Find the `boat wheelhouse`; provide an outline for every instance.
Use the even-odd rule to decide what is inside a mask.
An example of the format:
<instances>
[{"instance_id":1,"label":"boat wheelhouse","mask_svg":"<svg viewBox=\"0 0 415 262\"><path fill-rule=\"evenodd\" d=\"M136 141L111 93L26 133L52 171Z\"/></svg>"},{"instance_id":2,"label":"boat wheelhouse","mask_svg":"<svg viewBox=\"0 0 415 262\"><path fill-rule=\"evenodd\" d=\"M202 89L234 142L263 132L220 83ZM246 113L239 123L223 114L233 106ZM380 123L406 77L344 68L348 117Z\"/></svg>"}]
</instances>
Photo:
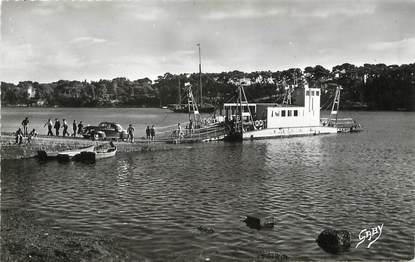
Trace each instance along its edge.
<instances>
[{"instance_id":1,"label":"boat wheelhouse","mask_svg":"<svg viewBox=\"0 0 415 262\"><path fill-rule=\"evenodd\" d=\"M225 118L229 122L237 122L242 118L242 125L239 125L241 139L281 138L280 137L300 136L337 133L338 131L336 127L322 126L320 120L320 101L321 91L317 88L310 88L306 84L304 88L296 89L293 95L293 103L290 105L286 104L266 103L249 103L241 98L238 103L230 103L224 104ZM240 93L244 95L243 87L240 87Z\"/></svg>"}]
</instances>

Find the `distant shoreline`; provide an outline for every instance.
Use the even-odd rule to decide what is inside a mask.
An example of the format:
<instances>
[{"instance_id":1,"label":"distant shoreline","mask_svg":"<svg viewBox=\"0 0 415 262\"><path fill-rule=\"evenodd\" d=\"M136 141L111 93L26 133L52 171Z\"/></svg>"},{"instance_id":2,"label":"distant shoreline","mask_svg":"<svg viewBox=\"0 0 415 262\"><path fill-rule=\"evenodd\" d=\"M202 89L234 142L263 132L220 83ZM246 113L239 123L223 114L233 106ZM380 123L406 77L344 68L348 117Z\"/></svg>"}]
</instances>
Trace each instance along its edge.
<instances>
[{"instance_id":1,"label":"distant shoreline","mask_svg":"<svg viewBox=\"0 0 415 262\"><path fill-rule=\"evenodd\" d=\"M288 90L302 88L306 85L321 89L321 105L327 105L333 102L336 87L342 87L340 102L340 110L370 110L415 111L415 98L413 88L415 81L415 63L399 65L373 64L366 64L359 66L347 63L332 67L331 71L320 65L304 67L304 71L298 67L280 71L259 71L251 72L233 71L216 73L188 74L176 74L166 73L153 81L148 78L132 80L122 77L111 79L102 79L98 81L60 80L48 83L40 83L32 81L21 81L17 84L1 82L1 100L3 104L10 105L52 106L89 107L140 108L159 107L186 101L188 87L191 88L195 101L218 105L235 100L236 91L238 86L243 85L247 100L251 102L283 102Z\"/></svg>"},{"instance_id":2,"label":"distant shoreline","mask_svg":"<svg viewBox=\"0 0 415 262\"><path fill-rule=\"evenodd\" d=\"M172 110L160 107L154 107L132 106L28 106L8 105L2 105L3 108L42 108L46 109L63 108L115 108L129 108L150 109L159 109L176 113L172 111ZM382 109L374 109L363 107L354 107L353 106L349 107L341 108L341 111L375 111L396 112L415 112L415 110L412 110L404 108L400 108L388 110ZM326 109L324 110L320 110L323 111L330 111L330 109Z\"/></svg>"}]
</instances>

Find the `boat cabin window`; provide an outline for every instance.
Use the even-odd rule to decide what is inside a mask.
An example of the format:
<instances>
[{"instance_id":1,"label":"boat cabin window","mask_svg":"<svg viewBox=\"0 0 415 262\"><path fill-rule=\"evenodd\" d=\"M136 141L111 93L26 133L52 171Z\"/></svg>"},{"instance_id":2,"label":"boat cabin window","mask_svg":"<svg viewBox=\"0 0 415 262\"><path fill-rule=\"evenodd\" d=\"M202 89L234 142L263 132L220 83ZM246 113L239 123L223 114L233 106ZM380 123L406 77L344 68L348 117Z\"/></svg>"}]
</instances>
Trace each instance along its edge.
<instances>
[{"instance_id":1,"label":"boat cabin window","mask_svg":"<svg viewBox=\"0 0 415 262\"><path fill-rule=\"evenodd\" d=\"M316 96L319 96L319 91L316 91Z\"/></svg>"},{"instance_id":2,"label":"boat cabin window","mask_svg":"<svg viewBox=\"0 0 415 262\"><path fill-rule=\"evenodd\" d=\"M281 112L281 117L285 117L286 116L286 112L287 111L283 110Z\"/></svg>"},{"instance_id":3,"label":"boat cabin window","mask_svg":"<svg viewBox=\"0 0 415 262\"><path fill-rule=\"evenodd\" d=\"M275 117L279 117L279 110L278 110L274 112L275 116Z\"/></svg>"},{"instance_id":4,"label":"boat cabin window","mask_svg":"<svg viewBox=\"0 0 415 262\"><path fill-rule=\"evenodd\" d=\"M298 115L298 110L294 110L294 116L297 117Z\"/></svg>"},{"instance_id":5,"label":"boat cabin window","mask_svg":"<svg viewBox=\"0 0 415 262\"><path fill-rule=\"evenodd\" d=\"M311 91L311 96L314 96L314 91Z\"/></svg>"},{"instance_id":6,"label":"boat cabin window","mask_svg":"<svg viewBox=\"0 0 415 262\"><path fill-rule=\"evenodd\" d=\"M306 96L310 96L310 91L306 91Z\"/></svg>"},{"instance_id":7,"label":"boat cabin window","mask_svg":"<svg viewBox=\"0 0 415 262\"><path fill-rule=\"evenodd\" d=\"M277 111L272 111L271 117L279 117L279 110L275 110Z\"/></svg>"},{"instance_id":8,"label":"boat cabin window","mask_svg":"<svg viewBox=\"0 0 415 262\"><path fill-rule=\"evenodd\" d=\"M292 116L292 110L288 110L288 117Z\"/></svg>"}]
</instances>

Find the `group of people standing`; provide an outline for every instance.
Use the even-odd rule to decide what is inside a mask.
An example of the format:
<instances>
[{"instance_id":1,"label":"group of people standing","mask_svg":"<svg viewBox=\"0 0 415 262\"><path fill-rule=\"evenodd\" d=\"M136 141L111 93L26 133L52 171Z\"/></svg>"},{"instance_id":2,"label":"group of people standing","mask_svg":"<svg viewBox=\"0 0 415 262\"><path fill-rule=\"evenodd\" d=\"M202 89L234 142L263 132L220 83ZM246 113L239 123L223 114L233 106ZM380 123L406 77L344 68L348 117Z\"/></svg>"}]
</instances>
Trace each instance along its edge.
<instances>
[{"instance_id":1,"label":"group of people standing","mask_svg":"<svg viewBox=\"0 0 415 262\"><path fill-rule=\"evenodd\" d=\"M24 117L26 118L21 122L23 129L23 131L21 127L17 128L19 129L15 132L15 138L16 144L22 144L23 140L23 137L27 137L27 141L29 144L32 138L37 136L37 133L35 129L33 128L31 132L28 132L28 126L29 122L30 122L28 117Z\"/></svg>"},{"instance_id":2,"label":"group of people standing","mask_svg":"<svg viewBox=\"0 0 415 262\"><path fill-rule=\"evenodd\" d=\"M47 136L60 136L60 135L64 137L69 136L75 137L83 135L84 129L84 125L82 121L77 122L76 120L73 120L72 127L72 134L70 134L68 130L70 128L66 119L62 119L62 123L57 117L53 122L50 117L43 126L48 128ZM27 137L29 143L34 136L35 138L38 134L34 128L31 132L28 132L29 119L27 116L22 122L22 127L19 127L15 133L16 139L16 143L21 144L23 140L23 137ZM153 124L151 127L147 125L146 132L146 140L155 140L155 128ZM130 124L126 131L128 136L126 141L134 142L134 127Z\"/></svg>"},{"instance_id":3,"label":"group of people standing","mask_svg":"<svg viewBox=\"0 0 415 262\"><path fill-rule=\"evenodd\" d=\"M78 135L82 135L83 133L83 128L84 126L82 122L76 123L76 120L73 120L72 129L73 131L72 136L68 131L69 126L66 120L67 119L62 119L62 125L58 118L55 118L54 124L50 118L47 121L44 126L46 127L47 126L48 127L48 131L47 136L54 136L52 129L55 129L55 135L58 136L60 135L60 130L62 126L62 135L63 137L68 136L76 137Z\"/></svg>"},{"instance_id":4,"label":"group of people standing","mask_svg":"<svg viewBox=\"0 0 415 262\"><path fill-rule=\"evenodd\" d=\"M149 127L151 126L147 126L146 131L146 139L150 140L154 140L155 138L155 129L153 124L151 128Z\"/></svg>"}]
</instances>

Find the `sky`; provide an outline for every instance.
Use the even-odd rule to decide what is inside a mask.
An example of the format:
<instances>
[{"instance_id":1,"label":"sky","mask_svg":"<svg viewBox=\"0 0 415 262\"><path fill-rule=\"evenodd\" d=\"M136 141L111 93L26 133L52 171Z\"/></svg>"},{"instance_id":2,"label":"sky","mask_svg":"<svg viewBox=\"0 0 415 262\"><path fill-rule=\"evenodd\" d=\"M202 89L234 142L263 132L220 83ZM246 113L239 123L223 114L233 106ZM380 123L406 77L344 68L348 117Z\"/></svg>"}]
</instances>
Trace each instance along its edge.
<instances>
[{"instance_id":1,"label":"sky","mask_svg":"<svg viewBox=\"0 0 415 262\"><path fill-rule=\"evenodd\" d=\"M42 82L56 81L60 79L88 81L126 77L132 80L147 77L153 80L164 73L187 73L198 72L199 57L197 43L201 46L202 72L282 70L295 67L322 65L329 69L338 64L349 63L360 65L366 63L405 64L415 62L415 0L256 0L211 0L207 1L193 0L145 0L137 1L1 1L0 72L0 81L15 82L28 80Z\"/></svg>"}]
</instances>

